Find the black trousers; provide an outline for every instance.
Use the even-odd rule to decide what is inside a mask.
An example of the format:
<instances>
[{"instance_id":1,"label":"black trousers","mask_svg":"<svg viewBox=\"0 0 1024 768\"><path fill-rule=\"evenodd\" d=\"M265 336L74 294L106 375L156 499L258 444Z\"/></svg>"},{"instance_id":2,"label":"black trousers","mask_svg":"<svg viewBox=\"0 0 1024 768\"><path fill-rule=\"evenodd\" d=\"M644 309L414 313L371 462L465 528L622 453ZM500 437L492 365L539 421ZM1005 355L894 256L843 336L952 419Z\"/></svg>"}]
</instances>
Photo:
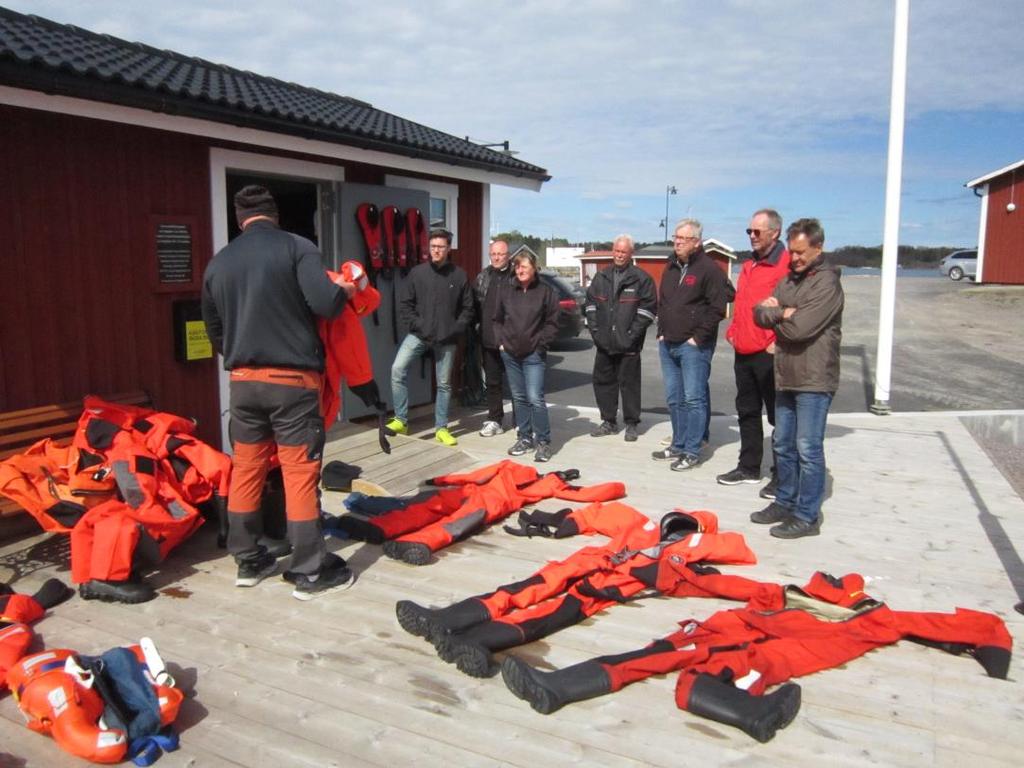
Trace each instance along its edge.
<instances>
[{"instance_id":1,"label":"black trousers","mask_svg":"<svg viewBox=\"0 0 1024 768\"><path fill-rule=\"evenodd\" d=\"M621 394L623 421L627 424L637 425L640 421L641 403L641 356L638 352L618 354L609 354L596 347L596 351L593 372L593 383L595 398L602 420L613 424L617 422L618 401Z\"/></svg>"},{"instance_id":2,"label":"black trousers","mask_svg":"<svg viewBox=\"0 0 1024 768\"><path fill-rule=\"evenodd\" d=\"M763 351L751 354L735 353L734 370L737 392L735 402L740 435L740 452L738 466L742 471L760 474L763 455L762 405L767 414L769 424L775 425L775 393L773 363L773 355Z\"/></svg>"},{"instance_id":3,"label":"black trousers","mask_svg":"<svg viewBox=\"0 0 1024 768\"><path fill-rule=\"evenodd\" d=\"M500 351L496 349L481 347L486 383L486 397L488 409L487 420L502 424L504 415L503 410L503 381L505 370Z\"/></svg>"}]
</instances>

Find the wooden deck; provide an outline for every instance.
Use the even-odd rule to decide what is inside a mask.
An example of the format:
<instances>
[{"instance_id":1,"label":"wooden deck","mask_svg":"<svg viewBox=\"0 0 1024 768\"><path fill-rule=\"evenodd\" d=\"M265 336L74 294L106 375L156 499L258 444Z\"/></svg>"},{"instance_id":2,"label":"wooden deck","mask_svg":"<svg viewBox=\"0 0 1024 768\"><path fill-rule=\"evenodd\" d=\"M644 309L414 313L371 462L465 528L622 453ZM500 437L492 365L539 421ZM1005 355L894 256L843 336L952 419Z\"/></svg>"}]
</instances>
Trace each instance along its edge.
<instances>
[{"instance_id":1,"label":"wooden deck","mask_svg":"<svg viewBox=\"0 0 1024 768\"><path fill-rule=\"evenodd\" d=\"M292 599L285 583L272 579L249 591L233 588L234 567L207 531L180 548L153 579L163 592L157 600L136 607L69 601L37 624L45 645L97 652L150 635L189 695L178 722L182 748L161 758L159 766L525 766L759 765L1018 766L1024 753L1024 692L1019 655L1007 681L989 680L976 662L907 643L879 650L840 668L802 679L804 704L795 722L767 745L674 708L674 676L656 678L543 717L510 694L499 678L472 680L438 659L430 645L403 632L394 618L394 601L405 598L440 605L526 576L547 559L567 556L584 542L513 538L496 528L446 550L427 566L413 567L384 558L379 547L331 539L328 545L345 556L360 576L353 588L305 604ZM597 417L590 409L554 408L555 469L578 467L586 484L614 479L626 481L630 503L655 518L676 506L716 510L723 529L743 531L761 561L742 572L761 578L802 583L815 569L865 574L871 594L900 609L949 611L958 606L995 611L1019 637L1024 618L1011 609L1024 592L1024 505L953 414L832 417L826 443L831 475L822 536L783 543L746 519L760 505L756 486L719 487L713 476L735 465L737 437L733 419L715 418L712 429L713 456L689 473L675 473L649 457L669 425L646 423L638 443L586 435ZM560 667L601 654L631 650L671 631L678 620L707 615L730 604L717 601L653 599L614 608L578 626L516 651L535 663ZM400 493L429 475L502 459L512 437L479 438L479 418L469 418L457 433L462 454L424 439L398 438L389 461L375 451L375 434L349 428L334 436L327 456L362 465L366 477ZM0 700L0 766L51 768L83 765L27 729L9 694ZM29 592L49 575L67 576L65 540L41 536L0 549L0 577ZM340 511L340 494L326 495L327 508Z\"/></svg>"}]
</instances>

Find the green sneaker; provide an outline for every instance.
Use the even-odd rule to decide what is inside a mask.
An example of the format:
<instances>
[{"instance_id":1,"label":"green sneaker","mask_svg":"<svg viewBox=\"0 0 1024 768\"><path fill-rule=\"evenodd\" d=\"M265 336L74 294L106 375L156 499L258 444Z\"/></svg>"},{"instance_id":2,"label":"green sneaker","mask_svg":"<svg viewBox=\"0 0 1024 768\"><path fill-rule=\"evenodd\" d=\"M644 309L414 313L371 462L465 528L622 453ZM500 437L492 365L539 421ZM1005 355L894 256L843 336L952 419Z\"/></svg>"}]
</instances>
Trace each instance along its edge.
<instances>
[{"instance_id":1,"label":"green sneaker","mask_svg":"<svg viewBox=\"0 0 1024 768\"><path fill-rule=\"evenodd\" d=\"M395 434L404 435L408 433L408 427L406 423L397 418L393 418L385 425L385 429L389 430Z\"/></svg>"},{"instance_id":2,"label":"green sneaker","mask_svg":"<svg viewBox=\"0 0 1024 768\"><path fill-rule=\"evenodd\" d=\"M435 439L442 444L450 447L457 445L457 440L449 431L446 426L435 431Z\"/></svg>"}]
</instances>

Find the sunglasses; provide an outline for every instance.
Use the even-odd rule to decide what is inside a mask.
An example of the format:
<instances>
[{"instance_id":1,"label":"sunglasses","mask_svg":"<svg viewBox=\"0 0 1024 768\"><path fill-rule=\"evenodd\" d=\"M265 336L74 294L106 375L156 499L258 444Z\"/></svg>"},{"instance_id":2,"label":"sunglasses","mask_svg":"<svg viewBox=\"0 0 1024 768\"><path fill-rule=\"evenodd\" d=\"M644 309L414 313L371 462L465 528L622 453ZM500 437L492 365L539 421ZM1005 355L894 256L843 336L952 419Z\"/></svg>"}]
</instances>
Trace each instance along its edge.
<instances>
[{"instance_id":1,"label":"sunglasses","mask_svg":"<svg viewBox=\"0 0 1024 768\"><path fill-rule=\"evenodd\" d=\"M745 231L748 236L760 237L764 230L758 229L747 228Z\"/></svg>"}]
</instances>

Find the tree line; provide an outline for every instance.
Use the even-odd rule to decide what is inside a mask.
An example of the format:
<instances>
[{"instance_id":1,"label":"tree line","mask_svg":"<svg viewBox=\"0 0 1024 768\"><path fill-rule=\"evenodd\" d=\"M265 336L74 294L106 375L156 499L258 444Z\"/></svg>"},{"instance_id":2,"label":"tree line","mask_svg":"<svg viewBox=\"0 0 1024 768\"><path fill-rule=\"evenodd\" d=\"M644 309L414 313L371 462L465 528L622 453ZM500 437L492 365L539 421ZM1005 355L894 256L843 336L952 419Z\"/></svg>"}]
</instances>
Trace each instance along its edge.
<instances>
[{"instance_id":1,"label":"tree line","mask_svg":"<svg viewBox=\"0 0 1024 768\"><path fill-rule=\"evenodd\" d=\"M496 234L493 239L500 239L512 243L522 243L528 245L543 261L546 247L559 247L582 246L589 250L612 250L612 241L598 242L572 243L566 238L553 236L546 238L525 234L517 230ZM947 246L917 246L901 245L898 249L898 264L906 268L926 268L935 267L942 258L961 247ZM827 252L827 256L832 263L852 267L880 267L882 259L882 245L875 246L844 246ZM749 250L735 252L739 261L748 259L752 256ZM652 243L636 242L637 250Z\"/></svg>"}]
</instances>

